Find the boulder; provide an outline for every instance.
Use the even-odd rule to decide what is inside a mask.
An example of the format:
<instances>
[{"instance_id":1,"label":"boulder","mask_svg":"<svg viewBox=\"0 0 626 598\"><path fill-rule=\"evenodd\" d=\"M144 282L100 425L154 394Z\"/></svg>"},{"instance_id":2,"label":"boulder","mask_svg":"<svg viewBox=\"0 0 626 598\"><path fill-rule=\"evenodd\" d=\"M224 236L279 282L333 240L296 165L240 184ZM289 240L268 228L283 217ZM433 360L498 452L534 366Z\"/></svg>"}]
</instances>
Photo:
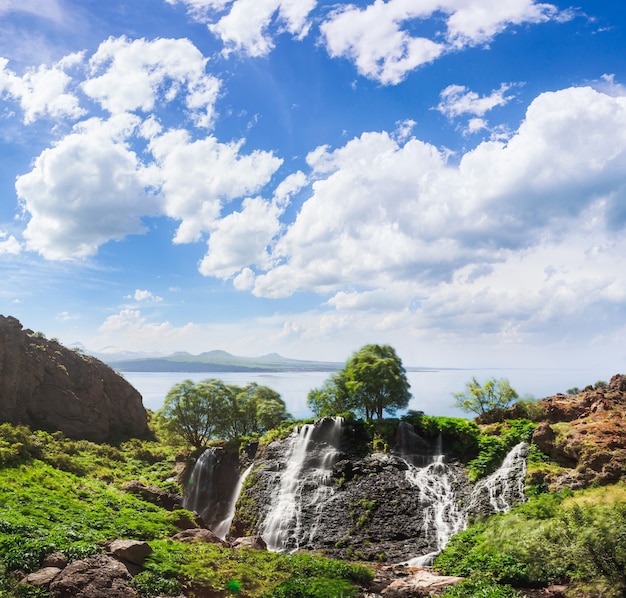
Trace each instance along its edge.
<instances>
[{"instance_id":1,"label":"boulder","mask_svg":"<svg viewBox=\"0 0 626 598\"><path fill-rule=\"evenodd\" d=\"M384 598L411 598L421 596L438 596L447 588L457 584L464 578L458 577L437 575L427 570L422 569L414 572L406 578L394 581L388 586L381 593Z\"/></svg>"},{"instance_id":2,"label":"boulder","mask_svg":"<svg viewBox=\"0 0 626 598\"><path fill-rule=\"evenodd\" d=\"M122 540L118 539L111 542L107 547L109 552L118 558L138 566L142 565L147 557L152 553L152 549L146 542L134 540Z\"/></svg>"},{"instance_id":3,"label":"boulder","mask_svg":"<svg viewBox=\"0 0 626 598\"><path fill-rule=\"evenodd\" d=\"M141 395L123 378L107 365L97 359L66 348L55 340L49 340L38 333L23 329L21 324L16 318L0 316L0 421L27 425L31 428L63 432L67 437L91 440L95 442L117 441L148 435L147 413L143 406Z\"/></svg>"},{"instance_id":4,"label":"boulder","mask_svg":"<svg viewBox=\"0 0 626 598\"><path fill-rule=\"evenodd\" d=\"M44 568L47 567L56 567L62 569L66 567L68 563L67 557L63 554L59 552L55 552L46 556L42 564Z\"/></svg>"},{"instance_id":5,"label":"boulder","mask_svg":"<svg viewBox=\"0 0 626 598\"><path fill-rule=\"evenodd\" d=\"M131 576L124 564L112 556L99 554L74 562L69 565L56 576L50 585L50 595L54 598L135 598L137 594L130 584Z\"/></svg>"},{"instance_id":6,"label":"boulder","mask_svg":"<svg viewBox=\"0 0 626 598\"><path fill-rule=\"evenodd\" d=\"M212 543L227 547L230 545L220 538L211 531L207 529L199 529L188 529L174 535L171 539L182 542L197 542Z\"/></svg>"},{"instance_id":7,"label":"boulder","mask_svg":"<svg viewBox=\"0 0 626 598\"><path fill-rule=\"evenodd\" d=\"M57 567L47 566L29 574L24 578L23 582L33 586L48 586L63 569Z\"/></svg>"},{"instance_id":8,"label":"boulder","mask_svg":"<svg viewBox=\"0 0 626 598\"><path fill-rule=\"evenodd\" d=\"M243 537L235 539L232 543L232 547L236 549L245 548L257 550L266 550L267 546L265 542L262 537L258 536L251 536L249 537Z\"/></svg>"},{"instance_id":9,"label":"boulder","mask_svg":"<svg viewBox=\"0 0 626 598\"><path fill-rule=\"evenodd\" d=\"M182 501L182 497L176 494L169 493L155 486L147 486L139 481L134 480L124 484L123 489L127 492L138 495L144 500L151 503L162 507L170 511L176 510L181 508Z\"/></svg>"}]
</instances>

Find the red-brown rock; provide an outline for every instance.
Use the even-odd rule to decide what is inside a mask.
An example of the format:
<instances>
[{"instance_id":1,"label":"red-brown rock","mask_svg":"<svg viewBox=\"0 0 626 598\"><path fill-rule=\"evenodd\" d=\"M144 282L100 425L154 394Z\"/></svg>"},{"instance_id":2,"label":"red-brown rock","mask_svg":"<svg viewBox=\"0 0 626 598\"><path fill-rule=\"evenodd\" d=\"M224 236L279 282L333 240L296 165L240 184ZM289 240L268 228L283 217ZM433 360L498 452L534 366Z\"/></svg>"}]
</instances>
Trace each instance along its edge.
<instances>
[{"instance_id":1,"label":"red-brown rock","mask_svg":"<svg viewBox=\"0 0 626 598\"><path fill-rule=\"evenodd\" d=\"M547 472L543 481L552 489L563 487L580 488L593 484L608 484L618 482L626 473L626 376L616 374L607 385L589 386L575 395L556 395L539 401L548 421L538 425L533 436L533 442L554 461L568 470L558 474Z\"/></svg>"}]
</instances>

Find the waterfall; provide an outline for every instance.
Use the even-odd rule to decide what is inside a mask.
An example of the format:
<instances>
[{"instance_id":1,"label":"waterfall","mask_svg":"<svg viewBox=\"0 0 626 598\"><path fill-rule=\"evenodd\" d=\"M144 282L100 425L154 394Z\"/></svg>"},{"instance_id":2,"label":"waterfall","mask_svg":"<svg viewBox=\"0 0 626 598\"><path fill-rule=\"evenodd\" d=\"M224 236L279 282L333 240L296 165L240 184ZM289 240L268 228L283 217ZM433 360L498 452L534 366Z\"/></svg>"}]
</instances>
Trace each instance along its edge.
<instances>
[{"instance_id":1,"label":"waterfall","mask_svg":"<svg viewBox=\"0 0 626 598\"><path fill-rule=\"evenodd\" d=\"M528 443L522 442L517 445L508 453L500 467L491 475L477 483L472 493L467 510L471 514L490 514L508 511L515 505L525 501L524 489L524 482L526 471L528 448Z\"/></svg>"},{"instance_id":2,"label":"waterfall","mask_svg":"<svg viewBox=\"0 0 626 598\"><path fill-rule=\"evenodd\" d=\"M225 540L227 534L230 529L235 513L236 505L244 483L254 465L251 464L240 477L236 486L231 496L229 512L225 518L216 524L212 530L217 536L223 540Z\"/></svg>"},{"instance_id":3,"label":"waterfall","mask_svg":"<svg viewBox=\"0 0 626 598\"><path fill-rule=\"evenodd\" d=\"M217 448L209 448L197 459L186 487L183 497L183 507L200 515L207 527L222 539L226 536L233 518L235 506L244 478L238 475L238 456Z\"/></svg>"},{"instance_id":4,"label":"waterfall","mask_svg":"<svg viewBox=\"0 0 626 598\"><path fill-rule=\"evenodd\" d=\"M524 482L526 471L527 443L520 443L510 451L497 471L475 485L465 507L461 507L461 498L457 491L457 479L455 471L445 463L440 442L438 442L438 454L431 458L431 462L423 467L417 467L408 462L407 480L418 489L423 523L422 529L431 552L407 561L410 566L430 566L438 554L445 547L451 536L466 528L469 515L505 512L525 500L524 491Z\"/></svg>"},{"instance_id":5,"label":"waterfall","mask_svg":"<svg viewBox=\"0 0 626 598\"><path fill-rule=\"evenodd\" d=\"M274 501L261 526L260 532L270 551L295 550L315 536L320 515L333 493L331 473L337 454L343 422L342 418L324 418L312 424L308 424L294 430L290 436L285 458L285 467L280 476ZM313 524L307 529L302 528L302 514L304 509L312 509L316 512Z\"/></svg>"},{"instance_id":6,"label":"waterfall","mask_svg":"<svg viewBox=\"0 0 626 598\"><path fill-rule=\"evenodd\" d=\"M456 492L456 473L445 463L441 448L441 442L438 442L437 453L425 467L417 467L409 463L406 475L408 481L418 489L422 520L422 530L432 552L410 560L408 565L415 566L426 566L431 565L437 555L445 546L452 535L463 530L466 524L466 517L459 504L459 498Z\"/></svg>"}]
</instances>

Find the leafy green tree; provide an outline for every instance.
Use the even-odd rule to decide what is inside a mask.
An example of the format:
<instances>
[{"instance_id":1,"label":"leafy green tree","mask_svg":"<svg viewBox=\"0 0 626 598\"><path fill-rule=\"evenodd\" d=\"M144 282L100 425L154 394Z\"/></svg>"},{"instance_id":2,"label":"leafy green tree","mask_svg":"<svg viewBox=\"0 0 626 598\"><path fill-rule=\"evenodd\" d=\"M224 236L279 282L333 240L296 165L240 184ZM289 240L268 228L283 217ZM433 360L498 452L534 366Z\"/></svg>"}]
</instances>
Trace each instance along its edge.
<instances>
[{"instance_id":1,"label":"leafy green tree","mask_svg":"<svg viewBox=\"0 0 626 598\"><path fill-rule=\"evenodd\" d=\"M474 376L467 384L464 392L454 394L455 402L454 406L459 408L466 412L471 412L481 415L497 409L502 409L508 407L512 402L518 398L518 394L510 385L508 378L500 379L490 378L483 386L478 382Z\"/></svg>"},{"instance_id":2,"label":"leafy green tree","mask_svg":"<svg viewBox=\"0 0 626 598\"><path fill-rule=\"evenodd\" d=\"M348 393L345 382L345 370L340 370L325 381L321 388L311 390L308 395L307 400L307 404L317 417L331 416L355 410L357 406L355 402Z\"/></svg>"},{"instance_id":3,"label":"leafy green tree","mask_svg":"<svg viewBox=\"0 0 626 598\"><path fill-rule=\"evenodd\" d=\"M384 410L393 415L397 409L407 408L411 395L410 386L401 360L391 346L385 345L370 344L364 346L347 361L344 371L344 376L347 393L358 409L365 414L366 419L370 419L375 415L378 419L382 419Z\"/></svg>"},{"instance_id":4,"label":"leafy green tree","mask_svg":"<svg viewBox=\"0 0 626 598\"><path fill-rule=\"evenodd\" d=\"M406 408L411 397L410 386L401 360L390 345L369 344L354 353L346 363L345 367L331 376L321 388L310 391L306 403L317 416L326 416L353 411L362 413L367 420L375 416L381 419L385 411L393 415L397 409Z\"/></svg>"},{"instance_id":5,"label":"leafy green tree","mask_svg":"<svg viewBox=\"0 0 626 598\"><path fill-rule=\"evenodd\" d=\"M292 417L286 410L286 406L279 393L266 386L260 386L253 382L247 387L251 393L255 402L256 418L256 431L261 433L277 427L284 421Z\"/></svg>"},{"instance_id":6,"label":"leafy green tree","mask_svg":"<svg viewBox=\"0 0 626 598\"><path fill-rule=\"evenodd\" d=\"M228 440L266 431L277 426L291 415L287 413L285 404L278 393L267 387L253 383L243 387L228 385L220 380L208 379L194 384L191 380L187 380L172 387L165 398L164 404L157 416L162 428L172 435L197 448L205 447L211 438L223 438Z\"/></svg>"},{"instance_id":7,"label":"leafy green tree","mask_svg":"<svg viewBox=\"0 0 626 598\"><path fill-rule=\"evenodd\" d=\"M224 384L217 380L207 380L197 384L190 380L186 380L173 386L166 395L162 408L158 411L157 416L163 427L169 433L196 448L205 447L222 424L224 410L228 405L228 390Z\"/></svg>"}]
</instances>

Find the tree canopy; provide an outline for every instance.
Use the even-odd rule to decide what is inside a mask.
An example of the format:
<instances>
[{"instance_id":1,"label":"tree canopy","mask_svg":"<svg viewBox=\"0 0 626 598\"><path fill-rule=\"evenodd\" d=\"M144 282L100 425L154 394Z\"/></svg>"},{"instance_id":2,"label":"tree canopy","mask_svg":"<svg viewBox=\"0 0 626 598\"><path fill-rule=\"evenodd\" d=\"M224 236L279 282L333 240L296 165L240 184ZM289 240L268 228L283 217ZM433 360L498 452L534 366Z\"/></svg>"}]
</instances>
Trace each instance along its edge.
<instances>
[{"instance_id":1,"label":"tree canopy","mask_svg":"<svg viewBox=\"0 0 626 598\"><path fill-rule=\"evenodd\" d=\"M466 412L471 412L481 415L497 409L503 409L509 406L512 402L518 398L518 393L510 385L508 379L498 379L492 378L487 380L483 386L473 376L470 381L466 383L465 391L453 395L455 399L455 406Z\"/></svg>"},{"instance_id":2,"label":"tree canopy","mask_svg":"<svg viewBox=\"0 0 626 598\"><path fill-rule=\"evenodd\" d=\"M197 448L206 447L210 439L221 438L228 440L257 433L262 433L278 425L290 416L286 411L286 406L278 393L267 387L252 383L244 387L228 385L218 379L209 379L196 383L188 379L173 386L167 394L162 408L158 411L157 416L164 429L174 436Z\"/></svg>"},{"instance_id":3,"label":"tree canopy","mask_svg":"<svg viewBox=\"0 0 626 598\"><path fill-rule=\"evenodd\" d=\"M348 411L355 411L362 414L367 419L383 417L383 411L393 415L397 409L406 408L411 397L410 386L401 360L391 346L385 345L370 344L363 347L349 358L344 368L330 377L320 389L311 390L307 400L309 406L317 416L332 415Z\"/></svg>"}]
</instances>

